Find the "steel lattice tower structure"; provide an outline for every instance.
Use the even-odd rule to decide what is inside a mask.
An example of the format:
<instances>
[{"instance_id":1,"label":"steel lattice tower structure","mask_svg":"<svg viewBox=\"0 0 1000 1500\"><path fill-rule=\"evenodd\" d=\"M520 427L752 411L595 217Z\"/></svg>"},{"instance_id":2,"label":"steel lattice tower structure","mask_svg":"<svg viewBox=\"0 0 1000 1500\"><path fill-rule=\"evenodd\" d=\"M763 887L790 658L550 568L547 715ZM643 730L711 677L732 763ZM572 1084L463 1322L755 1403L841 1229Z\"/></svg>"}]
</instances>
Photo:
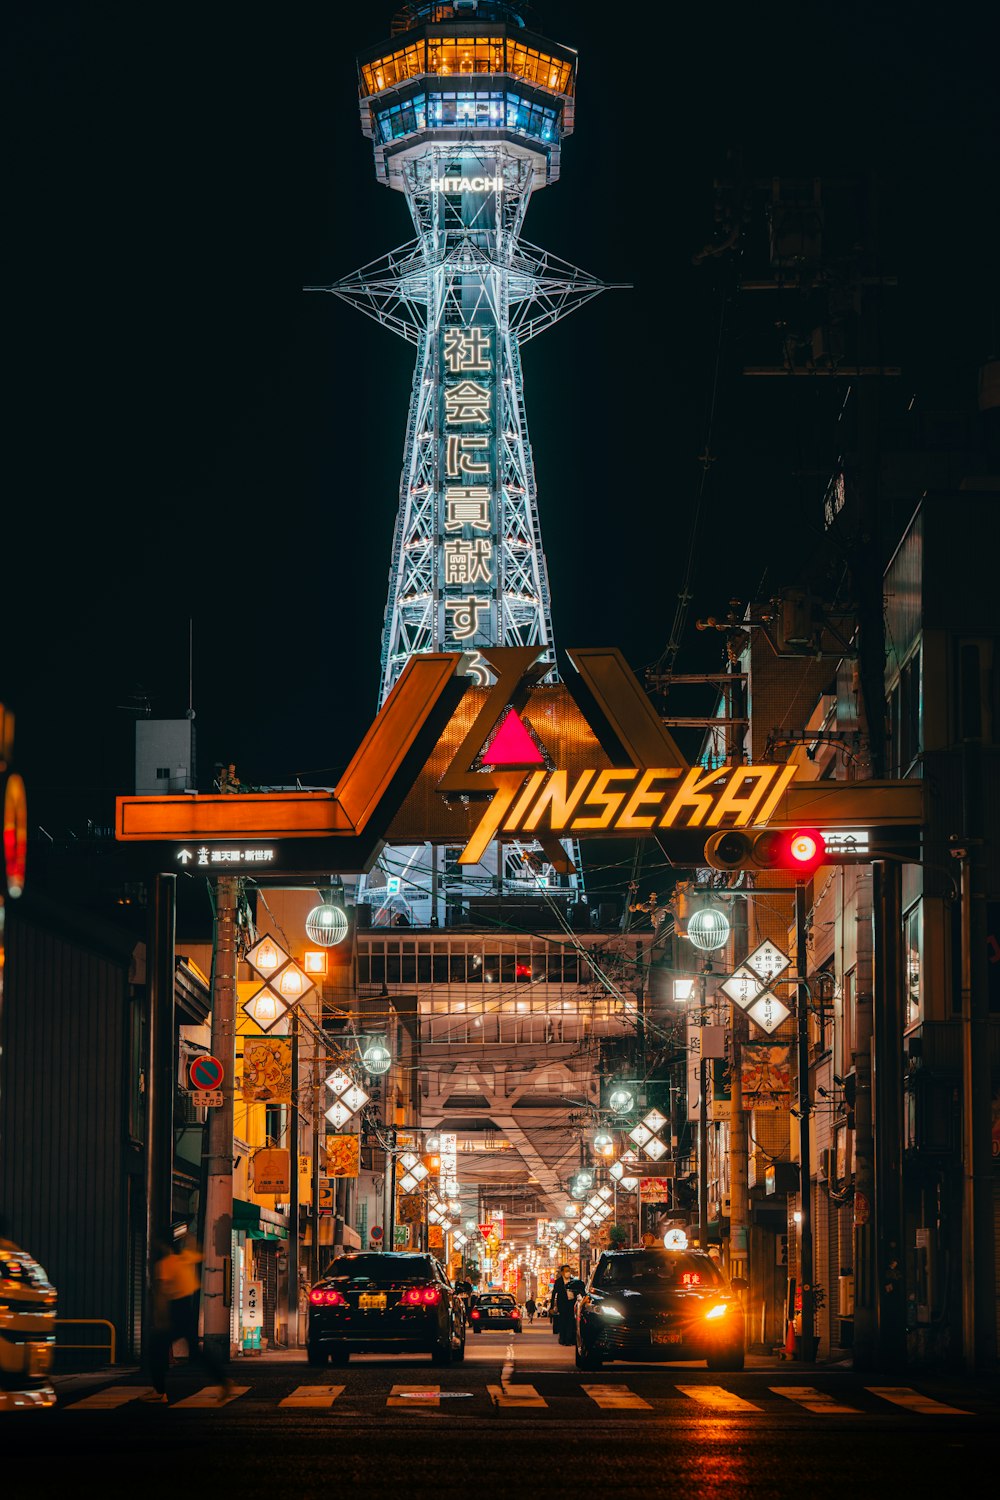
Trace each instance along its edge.
<instances>
[{"instance_id":1,"label":"steel lattice tower structure","mask_svg":"<svg viewBox=\"0 0 1000 1500\"><path fill-rule=\"evenodd\" d=\"M577 53L527 31L513 6L498 0L406 4L393 18L391 40L358 59L360 107L363 131L373 142L378 180L405 195L417 237L326 289L416 346L416 361L406 434L382 644L380 706L414 652L461 650L470 674L483 683L491 679L477 648L489 645L539 645L554 668L551 609L524 399L520 347L609 285L522 239L521 230L532 192L558 180L562 139L573 131ZM400 852L395 865L413 889L425 887L435 911L434 881L415 879L416 850ZM484 870L479 883L496 887L496 871Z\"/></svg>"}]
</instances>

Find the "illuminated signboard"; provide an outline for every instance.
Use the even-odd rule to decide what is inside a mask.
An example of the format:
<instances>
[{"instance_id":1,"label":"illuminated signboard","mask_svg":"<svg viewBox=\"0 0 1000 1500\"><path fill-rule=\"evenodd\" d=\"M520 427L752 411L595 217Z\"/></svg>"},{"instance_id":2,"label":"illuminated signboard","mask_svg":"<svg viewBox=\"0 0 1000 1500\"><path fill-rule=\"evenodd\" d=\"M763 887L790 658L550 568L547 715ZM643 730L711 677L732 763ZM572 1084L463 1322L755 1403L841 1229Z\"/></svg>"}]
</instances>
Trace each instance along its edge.
<instances>
[{"instance_id":1,"label":"illuminated signboard","mask_svg":"<svg viewBox=\"0 0 1000 1500\"><path fill-rule=\"evenodd\" d=\"M498 791L459 858L460 863L478 863L489 840L501 833L534 835L541 830L558 835L644 833L676 827L715 829L727 818L730 828L765 824L795 776L796 765L762 765L704 771L700 766L684 773L678 768L582 770L571 782L566 771L535 772L516 786Z\"/></svg>"},{"instance_id":2,"label":"illuminated signboard","mask_svg":"<svg viewBox=\"0 0 1000 1500\"><path fill-rule=\"evenodd\" d=\"M495 326L479 324L443 327L441 337L444 450L443 490L438 541L441 548L445 644L467 652L478 637L482 643L495 637L497 527L495 441L496 423L494 373Z\"/></svg>"},{"instance_id":3,"label":"illuminated signboard","mask_svg":"<svg viewBox=\"0 0 1000 1500\"><path fill-rule=\"evenodd\" d=\"M501 193L503 189L503 179L501 175L478 175L474 176L460 176L430 177L430 190L448 193L467 192L492 192Z\"/></svg>"},{"instance_id":4,"label":"illuminated signboard","mask_svg":"<svg viewBox=\"0 0 1000 1500\"><path fill-rule=\"evenodd\" d=\"M250 870L263 877L334 869L366 872L377 857L380 840L462 846L461 864L475 865L491 840L540 844L547 860L566 858L566 846L579 838L654 837L689 869L703 860L706 840L721 829L820 828L831 861L866 859L888 848L894 858L914 858L924 817L924 794L920 781L811 782L790 763L711 768L688 765L620 652L604 648L573 650L558 682L544 680L550 666L543 647L492 647L485 641L476 649L487 683L469 677L470 649L412 655L334 791L118 797L116 838L149 845L148 860L157 867L222 874ZM472 571L492 566L486 554L469 545L450 567L471 580L453 588L487 591ZM454 452L478 465L486 448L465 446ZM475 542L475 536L443 535L442 541ZM454 522L473 533L473 521ZM455 486L471 496L475 485Z\"/></svg>"}]
</instances>

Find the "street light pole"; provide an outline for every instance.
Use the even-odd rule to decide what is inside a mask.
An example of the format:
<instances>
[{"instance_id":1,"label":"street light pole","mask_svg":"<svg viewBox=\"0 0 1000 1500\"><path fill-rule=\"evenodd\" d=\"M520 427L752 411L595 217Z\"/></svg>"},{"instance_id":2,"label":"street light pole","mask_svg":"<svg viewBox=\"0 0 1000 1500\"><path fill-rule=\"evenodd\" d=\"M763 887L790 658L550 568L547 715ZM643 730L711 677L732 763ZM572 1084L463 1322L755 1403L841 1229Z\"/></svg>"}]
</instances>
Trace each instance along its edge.
<instances>
[{"instance_id":1,"label":"street light pole","mask_svg":"<svg viewBox=\"0 0 1000 1500\"><path fill-rule=\"evenodd\" d=\"M229 1361L231 1348L230 1322L233 1291L232 1249L233 1194L233 1130L237 973L236 919L237 901L237 879L230 876L218 876L215 885L216 948L212 1002L212 1053L223 1063L224 1073L222 1083L223 1105L209 1110L204 1260L203 1265L204 1344L206 1351L222 1362Z\"/></svg>"},{"instance_id":2,"label":"street light pole","mask_svg":"<svg viewBox=\"0 0 1000 1500\"><path fill-rule=\"evenodd\" d=\"M800 1215L799 1258L799 1278L801 1293L801 1359L815 1362L814 1321L813 1253L811 1190L809 1054L807 963L806 894L805 882L797 881L795 889L796 963L798 978L796 989L797 1055L797 1101L799 1120Z\"/></svg>"},{"instance_id":3,"label":"street light pole","mask_svg":"<svg viewBox=\"0 0 1000 1500\"><path fill-rule=\"evenodd\" d=\"M706 967L703 966L700 983L700 1011L699 1020L701 1029L699 1073L699 1172L698 1195L699 1231L699 1248L704 1251L707 1247L708 1208L707 1204L708 1188L707 1092L707 1063L704 1052L704 1029L706 1025L707 985Z\"/></svg>"}]
</instances>

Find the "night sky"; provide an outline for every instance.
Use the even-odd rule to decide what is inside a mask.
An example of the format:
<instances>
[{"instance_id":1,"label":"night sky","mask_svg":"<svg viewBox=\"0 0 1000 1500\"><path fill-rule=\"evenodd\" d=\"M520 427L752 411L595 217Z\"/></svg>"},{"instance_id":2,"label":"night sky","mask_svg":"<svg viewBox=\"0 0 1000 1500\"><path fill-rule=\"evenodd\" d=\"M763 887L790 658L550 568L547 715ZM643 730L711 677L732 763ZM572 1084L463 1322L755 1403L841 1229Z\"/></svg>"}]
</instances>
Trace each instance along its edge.
<instances>
[{"instance_id":1,"label":"night sky","mask_svg":"<svg viewBox=\"0 0 1000 1500\"><path fill-rule=\"evenodd\" d=\"M308 294L412 236L403 197L378 185L357 115L355 51L387 37L393 3L20 4L7 6L3 24L6 423L2 526L4 618L0 693L19 713L17 747L34 817L58 833L87 817L110 822L113 794L129 789L134 694L148 697L154 717L181 717L189 705L189 620L201 790L209 790L214 763L233 761L245 783L332 783L376 710L381 635L413 350L334 298ZM551 0L532 13L537 28L581 52L576 133L564 145L561 182L534 197L526 238L631 291L611 291L525 348L525 384L558 646L618 644L639 673L664 651L686 562L716 376L711 470L704 488L690 605L678 670L721 667L721 638L696 632L694 620L787 582L820 541L822 478L837 459L840 382L749 381L738 373L748 357L779 358L732 306L720 352L720 291L732 281L732 258L692 259L713 237L713 181L738 149L746 176L878 174L883 269L899 275L886 357L905 369L889 399L894 415L947 405L974 411L978 365L997 349L998 144L995 57L987 5L594 6ZM758 204L746 254L761 257L766 235Z\"/></svg>"}]
</instances>

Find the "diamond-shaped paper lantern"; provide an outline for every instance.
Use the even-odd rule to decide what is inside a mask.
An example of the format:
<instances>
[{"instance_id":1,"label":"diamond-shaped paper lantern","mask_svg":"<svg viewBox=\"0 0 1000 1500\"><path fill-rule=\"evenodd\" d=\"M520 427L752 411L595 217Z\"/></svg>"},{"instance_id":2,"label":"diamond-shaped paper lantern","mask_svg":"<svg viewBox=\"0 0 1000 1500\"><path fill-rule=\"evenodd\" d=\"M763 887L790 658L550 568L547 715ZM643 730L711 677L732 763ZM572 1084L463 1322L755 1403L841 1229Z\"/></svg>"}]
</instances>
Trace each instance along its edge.
<instances>
[{"instance_id":1,"label":"diamond-shaped paper lantern","mask_svg":"<svg viewBox=\"0 0 1000 1500\"><path fill-rule=\"evenodd\" d=\"M270 977L291 957L271 935L265 935L246 953L246 962L258 973L265 977Z\"/></svg>"},{"instance_id":2,"label":"diamond-shaped paper lantern","mask_svg":"<svg viewBox=\"0 0 1000 1500\"><path fill-rule=\"evenodd\" d=\"M754 1023L769 1035L791 1016L791 1011L781 1000L767 989L748 1008L746 1013Z\"/></svg>"},{"instance_id":3,"label":"diamond-shaped paper lantern","mask_svg":"<svg viewBox=\"0 0 1000 1500\"><path fill-rule=\"evenodd\" d=\"M271 1032L288 1013L288 1008L279 996L265 983L253 993L241 1008L263 1032Z\"/></svg>"},{"instance_id":4,"label":"diamond-shaped paper lantern","mask_svg":"<svg viewBox=\"0 0 1000 1500\"><path fill-rule=\"evenodd\" d=\"M422 1181L429 1175L428 1170L421 1161L416 1160L410 1168L411 1175L415 1177L418 1183Z\"/></svg>"},{"instance_id":5,"label":"diamond-shaped paper lantern","mask_svg":"<svg viewBox=\"0 0 1000 1500\"><path fill-rule=\"evenodd\" d=\"M648 1156L657 1161L665 1154L668 1148L659 1137L652 1137L643 1148Z\"/></svg>"},{"instance_id":6,"label":"diamond-shaped paper lantern","mask_svg":"<svg viewBox=\"0 0 1000 1500\"><path fill-rule=\"evenodd\" d=\"M314 986L304 970L292 958L272 979L272 985L280 993L287 1004L291 1006L299 1003Z\"/></svg>"},{"instance_id":7,"label":"diamond-shaped paper lantern","mask_svg":"<svg viewBox=\"0 0 1000 1500\"><path fill-rule=\"evenodd\" d=\"M400 1157L400 1165L408 1172L412 1171L419 1159L413 1152L406 1151Z\"/></svg>"},{"instance_id":8,"label":"diamond-shaped paper lantern","mask_svg":"<svg viewBox=\"0 0 1000 1500\"><path fill-rule=\"evenodd\" d=\"M652 1132L657 1132L667 1123L667 1119L658 1110L654 1108L643 1118L643 1122Z\"/></svg>"},{"instance_id":9,"label":"diamond-shaped paper lantern","mask_svg":"<svg viewBox=\"0 0 1000 1500\"><path fill-rule=\"evenodd\" d=\"M343 1069L338 1067L325 1080L327 1086L336 1095L340 1095L351 1086L353 1080Z\"/></svg>"},{"instance_id":10,"label":"diamond-shaped paper lantern","mask_svg":"<svg viewBox=\"0 0 1000 1500\"><path fill-rule=\"evenodd\" d=\"M790 966L791 959L769 940L764 940L744 961L744 965L757 975L766 983L771 983Z\"/></svg>"},{"instance_id":11,"label":"diamond-shaped paper lantern","mask_svg":"<svg viewBox=\"0 0 1000 1500\"><path fill-rule=\"evenodd\" d=\"M635 1150L629 1149L622 1153L620 1160L624 1163L637 1163L639 1160L638 1154Z\"/></svg>"},{"instance_id":12,"label":"diamond-shaped paper lantern","mask_svg":"<svg viewBox=\"0 0 1000 1500\"><path fill-rule=\"evenodd\" d=\"M624 1176L625 1169L620 1161L615 1161L609 1169L612 1177L619 1180Z\"/></svg>"},{"instance_id":13,"label":"diamond-shaped paper lantern","mask_svg":"<svg viewBox=\"0 0 1000 1500\"><path fill-rule=\"evenodd\" d=\"M417 1181L411 1174L407 1173L400 1180L400 1187L406 1193L410 1193L418 1186Z\"/></svg>"},{"instance_id":14,"label":"diamond-shaped paper lantern","mask_svg":"<svg viewBox=\"0 0 1000 1500\"><path fill-rule=\"evenodd\" d=\"M636 1143L638 1146L643 1147L651 1139L653 1132L648 1129L645 1125L639 1123L629 1134L629 1139Z\"/></svg>"},{"instance_id":15,"label":"diamond-shaped paper lantern","mask_svg":"<svg viewBox=\"0 0 1000 1500\"><path fill-rule=\"evenodd\" d=\"M370 1097L358 1084L352 1084L341 1096L342 1100L353 1113L360 1110Z\"/></svg>"},{"instance_id":16,"label":"diamond-shaped paper lantern","mask_svg":"<svg viewBox=\"0 0 1000 1500\"><path fill-rule=\"evenodd\" d=\"M327 1119L339 1130L352 1118L352 1113L338 1098L325 1113Z\"/></svg>"},{"instance_id":17,"label":"diamond-shaped paper lantern","mask_svg":"<svg viewBox=\"0 0 1000 1500\"><path fill-rule=\"evenodd\" d=\"M638 1178L634 1177L623 1177L620 1181L620 1187L626 1191L633 1192L638 1185Z\"/></svg>"},{"instance_id":18,"label":"diamond-shaped paper lantern","mask_svg":"<svg viewBox=\"0 0 1000 1500\"><path fill-rule=\"evenodd\" d=\"M763 982L751 971L742 965L720 985L720 989L736 1004L745 1009L761 992L764 987Z\"/></svg>"}]
</instances>

